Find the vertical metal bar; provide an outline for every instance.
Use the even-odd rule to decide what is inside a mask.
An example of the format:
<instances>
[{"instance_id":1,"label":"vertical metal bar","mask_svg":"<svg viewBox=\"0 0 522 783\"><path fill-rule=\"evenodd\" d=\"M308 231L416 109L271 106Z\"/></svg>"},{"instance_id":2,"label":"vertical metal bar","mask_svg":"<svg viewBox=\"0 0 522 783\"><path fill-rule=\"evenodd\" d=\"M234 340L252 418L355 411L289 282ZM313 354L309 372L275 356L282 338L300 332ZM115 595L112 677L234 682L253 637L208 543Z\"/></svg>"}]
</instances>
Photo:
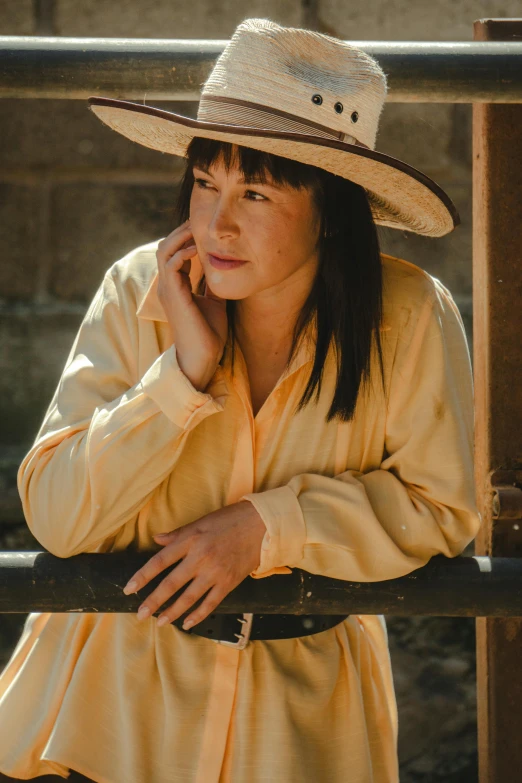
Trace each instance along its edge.
<instances>
[{"instance_id":1,"label":"vertical metal bar","mask_svg":"<svg viewBox=\"0 0 522 783\"><path fill-rule=\"evenodd\" d=\"M54 13L55 9L55 0L33 0L33 13L35 21L35 34L39 36L51 36L55 35Z\"/></svg>"},{"instance_id":2,"label":"vertical metal bar","mask_svg":"<svg viewBox=\"0 0 522 783\"><path fill-rule=\"evenodd\" d=\"M474 103L473 110L473 308L477 496L484 523L475 543L475 554L493 556L522 556L522 522L512 508L502 509L502 501L516 492L515 486L520 481L522 465L522 253L521 249L522 187L522 104ZM477 617L477 701L479 776L480 783L503 783L519 776L522 769L522 743L520 737L520 716L522 712L522 618ZM522 19L481 19L474 22L474 41L514 41L522 38ZM494 486L505 487L497 493Z\"/></svg>"}]
</instances>

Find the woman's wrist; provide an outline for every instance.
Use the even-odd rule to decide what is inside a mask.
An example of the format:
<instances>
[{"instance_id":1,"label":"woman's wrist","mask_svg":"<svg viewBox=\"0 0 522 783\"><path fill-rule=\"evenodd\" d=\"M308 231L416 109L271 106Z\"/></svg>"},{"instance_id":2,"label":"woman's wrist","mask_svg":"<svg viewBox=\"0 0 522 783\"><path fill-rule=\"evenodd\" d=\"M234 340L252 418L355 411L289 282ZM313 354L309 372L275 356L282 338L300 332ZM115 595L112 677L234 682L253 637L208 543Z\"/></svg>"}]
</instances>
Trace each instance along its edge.
<instances>
[{"instance_id":1,"label":"woman's wrist","mask_svg":"<svg viewBox=\"0 0 522 783\"><path fill-rule=\"evenodd\" d=\"M250 570L253 570L259 566L261 557L261 548L267 529L265 523L254 505L248 500L242 500L237 503L238 506L242 506L242 511L245 516L245 524L250 526L251 534L253 545L252 555L255 561Z\"/></svg>"},{"instance_id":2,"label":"woman's wrist","mask_svg":"<svg viewBox=\"0 0 522 783\"><path fill-rule=\"evenodd\" d=\"M177 351L177 357L178 365L182 371L197 391L204 392L215 373L219 363L215 358L210 358L197 361L192 357L192 361L186 361L182 354Z\"/></svg>"}]
</instances>

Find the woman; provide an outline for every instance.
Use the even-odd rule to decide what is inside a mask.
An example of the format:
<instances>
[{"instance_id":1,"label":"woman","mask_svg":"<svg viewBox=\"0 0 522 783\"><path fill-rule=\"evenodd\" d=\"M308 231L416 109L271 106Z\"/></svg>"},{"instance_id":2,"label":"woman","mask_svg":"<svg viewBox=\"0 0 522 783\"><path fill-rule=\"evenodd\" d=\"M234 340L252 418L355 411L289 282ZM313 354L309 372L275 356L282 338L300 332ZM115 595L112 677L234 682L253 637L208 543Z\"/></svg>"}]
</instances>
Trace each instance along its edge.
<instances>
[{"instance_id":1,"label":"woman","mask_svg":"<svg viewBox=\"0 0 522 783\"><path fill-rule=\"evenodd\" d=\"M362 51L328 36L252 18L240 24L204 86L197 121L141 105L101 98L91 99L91 107L109 126L140 143L187 158L175 229L164 239L136 249L110 267L83 320L39 434L19 469L19 487L28 525L43 546L60 557L133 548L156 551L130 581L125 592L138 592L166 568L169 572L142 604L146 614L32 614L0 680L0 771L17 779L72 770L99 783L311 781L386 783L398 782L396 707L384 616L218 615L213 610L245 578L291 573L292 567L351 581L380 581L406 575L439 553L454 558L475 536L479 526L473 487L473 409L471 368L462 319L448 289L414 264L380 253L375 223L438 237L453 230L459 219L449 197L423 173L373 149L387 82L377 63Z\"/></svg>"}]
</instances>

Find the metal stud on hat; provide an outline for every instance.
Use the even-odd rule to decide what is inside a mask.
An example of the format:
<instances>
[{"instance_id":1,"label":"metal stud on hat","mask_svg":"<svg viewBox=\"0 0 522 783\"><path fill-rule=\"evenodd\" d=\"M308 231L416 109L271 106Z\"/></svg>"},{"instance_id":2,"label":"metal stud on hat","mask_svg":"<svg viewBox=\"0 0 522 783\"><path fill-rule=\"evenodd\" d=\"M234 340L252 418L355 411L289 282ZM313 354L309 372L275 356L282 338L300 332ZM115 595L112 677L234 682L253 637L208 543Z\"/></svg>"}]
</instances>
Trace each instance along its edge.
<instances>
[{"instance_id":1,"label":"metal stud on hat","mask_svg":"<svg viewBox=\"0 0 522 783\"><path fill-rule=\"evenodd\" d=\"M405 162L375 149L379 121L387 93L386 75L376 60L359 48L333 37L307 29L284 27L268 19L251 18L239 24L203 86L196 119L141 104L101 97L89 98L89 107L102 121L121 134L147 147L171 154L186 156L186 148L194 136L210 138L250 147L320 167L359 184L366 190L376 224L433 237L444 236L461 223L456 207L444 190L427 175Z\"/></svg>"}]
</instances>

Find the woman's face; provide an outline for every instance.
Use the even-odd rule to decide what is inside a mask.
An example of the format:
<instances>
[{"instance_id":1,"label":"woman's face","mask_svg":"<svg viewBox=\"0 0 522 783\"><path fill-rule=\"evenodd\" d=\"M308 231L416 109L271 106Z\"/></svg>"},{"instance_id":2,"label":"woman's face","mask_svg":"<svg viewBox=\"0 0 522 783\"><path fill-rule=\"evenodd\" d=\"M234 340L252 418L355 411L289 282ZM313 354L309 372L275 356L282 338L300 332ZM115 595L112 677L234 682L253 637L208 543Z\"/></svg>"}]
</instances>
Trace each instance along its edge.
<instances>
[{"instance_id":1,"label":"woman's face","mask_svg":"<svg viewBox=\"0 0 522 783\"><path fill-rule=\"evenodd\" d=\"M190 223L200 261L210 289L223 298L240 300L265 292L287 292L292 299L292 292L311 286L317 270L319 217L309 189L296 190L274 184L244 184L237 167L232 167L228 173L220 159L206 171L194 165L193 172L195 180L190 203ZM210 264L209 255L213 253L245 260L246 264L230 269L217 269Z\"/></svg>"}]
</instances>

